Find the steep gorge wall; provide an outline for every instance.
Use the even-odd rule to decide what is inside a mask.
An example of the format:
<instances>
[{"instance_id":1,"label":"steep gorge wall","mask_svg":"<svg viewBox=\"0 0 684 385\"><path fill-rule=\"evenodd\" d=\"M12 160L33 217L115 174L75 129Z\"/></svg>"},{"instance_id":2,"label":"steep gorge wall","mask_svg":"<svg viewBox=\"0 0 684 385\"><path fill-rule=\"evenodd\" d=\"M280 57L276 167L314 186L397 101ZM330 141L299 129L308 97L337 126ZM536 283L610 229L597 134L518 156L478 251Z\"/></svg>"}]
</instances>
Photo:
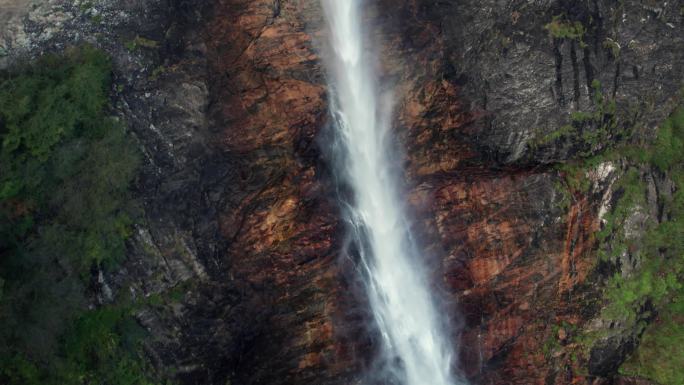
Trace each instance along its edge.
<instances>
[{"instance_id":1,"label":"steep gorge wall","mask_svg":"<svg viewBox=\"0 0 684 385\"><path fill-rule=\"evenodd\" d=\"M681 100L682 68L681 4L674 3L604 2L494 3L469 1L424 5L421 16L430 23L438 20L445 54L443 76L458 86L461 105L475 118L455 133L477 153L473 172L464 167L452 173L459 176L433 190L437 223L451 226L441 232L442 246L449 246L450 266L445 273L458 294L466 317L464 338L471 370L480 366L478 378L484 383L563 383L614 375L622 359L633 350L636 332L623 325L610 332L624 336L607 342L603 341L590 357L569 334L579 335L600 325L601 290L610 273L600 273L595 235L610 199L616 199L611 186L623 170L606 163L586 174L590 188L564 198L566 179L551 165L591 156L631 136L638 141L654 136L657 127Z\"/></svg>"},{"instance_id":2,"label":"steep gorge wall","mask_svg":"<svg viewBox=\"0 0 684 385\"><path fill-rule=\"evenodd\" d=\"M187 384L354 384L373 356L373 331L365 328L368 318L354 275L352 258L344 254L345 238L335 201L336 185L326 157L327 95L319 45L325 38L318 0L218 0L205 4L191 1L95 2L91 9L72 2L47 1L18 22L25 27L12 44L23 42L31 55L87 38L113 54L117 70L116 112L126 119L144 151L147 160L138 182L138 193L145 205L145 217L130 244L130 258L122 270L107 279L114 290L139 298L161 295L162 301L139 312L138 319L152 334L147 349L159 370ZM554 165L596 153L631 131L647 139L678 101L683 66L681 3L662 5L638 1L454 2L377 0L369 3L366 22L379 49L379 74L395 88L395 133L404 150L408 200L430 268L449 300L463 312L453 323L462 325L461 368L475 384L579 383L612 377L634 341L618 338L597 356L582 353L572 337L593 326L600 314L603 276L597 267L595 230L620 168L604 166L589 173L590 190L565 192L566 178ZM596 101L597 91L616 105ZM181 289L179 298L167 294Z\"/></svg>"},{"instance_id":3,"label":"steep gorge wall","mask_svg":"<svg viewBox=\"0 0 684 385\"><path fill-rule=\"evenodd\" d=\"M597 153L634 130L648 138L678 100L681 83L681 38L674 32L682 19L675 5L660 9L630 2L617 6L597 3L509 4L505 7L475 2L438 4L415 2L396 4L376 3L369 6L367 23L380 49L379 73L394 87L396 99L396 133L406 150L405 159L410 190L408 194L435 277L442 277L451 299L463 309L462 367L477 383L571 383L580 379L613 374L620 362L610 362L589 374L589 355L583 357L567 333L579 334L600 311L602 280L608 278L597 273L595 232L600 228L599 210L609 195L615 172L598 170L590 174L591 190L568 198L562 187L566 179L552 164ZM320 15L315 3L270 3L249 8L260 14L261 22L240 28L247 37L239 54L253 59L246 80L238 76L242 106L254 120L271 114L274 124L290 134L272 135L293 154L301 149L290 141L302 140L300 127L310 127L307 143L324 136L325 102L315 40L320 38ZM301 349L298 368L314 377L347 381L333 371L341 361L333 348L341 338L334 332L316 339L329 342L309 351ZM347 327L341 314L359 306L358 294L341 301L350 307L343 311L320 313L316 318L334 330ZM335 308L340 286L333 278L318 298L310 293L304 303ZM329 233L332 247L326 271L337 279L345 273L335 261L343 227ZM277 292L298 281L317 268L285 265L289 280L272 288ZM621 340L604 351L608 361L625 359L631 340ZM552 29L556 19L562 28L582 23L582 36L558 37ZM301 98L271 101L284 83ZM574 128L575 113L601 115ZM597 92L616 102L612 111L596 99ZM304 330L278 323L294 337ZM278 262L272 262L271 271L280 277ZM329 176L323 175L316 183L330 184ZM356 349L358 355L345 356L345 360L365 357ZM300 299L279 299L284 306ZM270 133L270 123L258 123ZM251 11L241 14L254 21ZM315 216L301 219L312 224ZM571 345L567 350L548 348ZM287 110L277 108L286 100ZM328 207L333 218L336 208Z\"/></svg>"}]
</instances>

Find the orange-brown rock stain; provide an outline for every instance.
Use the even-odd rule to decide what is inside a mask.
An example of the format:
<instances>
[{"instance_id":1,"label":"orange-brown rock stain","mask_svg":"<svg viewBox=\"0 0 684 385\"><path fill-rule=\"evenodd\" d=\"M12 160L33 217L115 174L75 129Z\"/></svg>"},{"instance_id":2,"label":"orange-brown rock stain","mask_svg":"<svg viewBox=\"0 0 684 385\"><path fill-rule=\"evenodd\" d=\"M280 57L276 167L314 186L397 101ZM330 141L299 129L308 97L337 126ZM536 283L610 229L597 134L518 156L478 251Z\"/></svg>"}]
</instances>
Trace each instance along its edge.
<instances>
[{"instance_id":1,"label":"orange-brown rock stain","mask_svg":"<svg viewBox=\"0 0 684 385\"><path fill-rule=\"evenodd\" d=\"M586 258L587 254L595 247L596 242L594 234L599 230L599 221L594 208L590 205L588 197L584 196L580 196L578 200L570 205L569 212L567 216L567 228L563 250L562 263L562 274L559 284L559 293L565 293L572 290L579 283L584 282L593 265L592 261Z\"/></svg>"},{"instance_id":2,"label":"orange-brown rock stain","mask_svg":"<svg viewBox=\"0 0 684 385\"><path fill-rule=\"evenodd\" d=\"M241 177L220 214L222 235L230 244L227 259L233 275L254 289L267 321L257 337L259 351L249 351L241 362L244 382L272 385L306 383L353 384L375 348L366 328L368 314L353 282L353 263L340 261L345 234L334 199L336 192L322 162L317 141L327 119L327 98L321 61L314 44L323 37L319 0L217 0L207 31L211 71L216 74L212 89L211 113L217 128L217 145L235 159ZM562 338L554 327L563 323L578 325L586 321L567 309L578 306L574 294L592 269L597 215L589 200L579 195L566 211L556 205L552 191L560 176L550 168L528 169L523 166L490 169L487 159L465 138L486 117L484 111L470 111L458 84L444 77L444 60L438 26L423 18L416 2L380 0L368 20L378 44L380 76L392 81L394 99L392 128L403 150L399 156L405 169L408 205L425 251L438 262L428 265L445 288L447 299L458 304L461 312L449 318L462 320L463 332L453 344L461 346L461 366L475 384L544 384L552 377L557 385L585 381L566 352L572 351L570 334ZM549 341L567 348L544 353L544 347ZM401 26L385 24L387 20L402 20Z\"/></svg>"},{"instance_id":3,"label":"orange-brown rock stain","mask_svg":"<svg viewBox=\"0 0 684 385\"><path fill-rule=\"evenodd\" d=\"M259 325L254 349L247 347L236 371L238 378L251 383L303 383L312 378L346 378L354 364L354 357L338 353L354 349L345 345L336 328L336 320L348 312L342 308L350 294L343 291L343 279L338 261L340 225L331 184L321 176L324 172L318 153L316 139L327 118L326 86L323 82L322 66L312 36L319 32L322 17L318 1L218 0L214 6L211 20L206 30L211 71L216 75L211 89L212 101L210 112L217 128L216 144L232 157L241 177L220 214L222 235L230 242L226 259L230 265L232 276L250 287L254 302L261 304L253 323Z\"/></svg>"},{"instance_id":4,"label":"orange-brown rock stain","mask_svg":"<svg viewBox=\"0 0 684 385\"><path fill-rule=\"evenodd\" d=\"M584 372L571 357L581 354L580 347L571 343L570 330L559 329L559 325L582 325L586 320L572 310L582 306L581 299L573 296L594 267L595 232L598 228L597 209L581 193L566 209L552 199L560 177L552 170L506 170L499 172L463 168L463 174L436 174L409 195L411 202L425 223L434 227L436 236L433 241L442 248L444 281L463 311L465 326L461 339L463 368L475 383L498 384L545 384L552 376L556 384L571 384L585 381ZM559 337L558 330L566 334Z\"/></svg>"}]
</instances>

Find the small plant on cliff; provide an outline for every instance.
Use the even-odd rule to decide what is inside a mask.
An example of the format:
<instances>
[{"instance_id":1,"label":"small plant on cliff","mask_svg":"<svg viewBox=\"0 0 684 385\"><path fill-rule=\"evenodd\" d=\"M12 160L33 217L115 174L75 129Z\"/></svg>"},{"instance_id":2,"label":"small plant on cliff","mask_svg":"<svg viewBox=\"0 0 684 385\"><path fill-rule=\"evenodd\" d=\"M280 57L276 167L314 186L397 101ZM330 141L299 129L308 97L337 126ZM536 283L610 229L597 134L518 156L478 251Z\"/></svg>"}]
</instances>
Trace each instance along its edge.
<instances>
[{"instance_id":1,"label":"small plant on cliff","mask_svg":"<svg viewBox=\"0 0 684 385\"><path fill-rule=\"evenodd\" d=\"M581 22L566 20L561 14L553 17L552 21L545 25L544 27L553 38L562 39L570 39L579 41L581 45L584 45L583 38L586 32L584 25Z\"/></svg>"},{"instance_id":2,"label":"small plant on cliff","mask_svg":"<svg viewBox=\"0 0 684 385\"><path fill-rule=\"evenodd\" d=\"M606 38L603 43L603 47L609 50L612 54L614 58L618 58L620 54L621 50L621 48L620 44L616 41L610 38Z\"/></svg>"},{"instance_id":3,"label":"small plant on cliff","mask_svg":"<svg viewBox=\"0 0 684 385\"><path fill-rule=\"evenodd\" d=\"M130 51L134 51L143 48L152 49L157 48L159 44L157 41L146 38L140 36L136 36L135 38L129 41L124 44L126 48Z\"/></svg>"},{"instance_id":4,"label":"small plant on cliff","mask_svg":"<svg viewBox=\"0 0 684 385\"><path fill-rule=\"evenodd\" d=\"M603 95L601 83L595 79L592 83L591 93L595 108L593 111L572 111L570 124L563 125L557 130L536 139L531 145L535 147L558 143L565 143L573 146L580 157L585 158L593 156L609 145L617 138L626 138L629 134L628 130L620 130L617 118L617 106L614 100L609 100Z\"/></svg>"}]
</instances>

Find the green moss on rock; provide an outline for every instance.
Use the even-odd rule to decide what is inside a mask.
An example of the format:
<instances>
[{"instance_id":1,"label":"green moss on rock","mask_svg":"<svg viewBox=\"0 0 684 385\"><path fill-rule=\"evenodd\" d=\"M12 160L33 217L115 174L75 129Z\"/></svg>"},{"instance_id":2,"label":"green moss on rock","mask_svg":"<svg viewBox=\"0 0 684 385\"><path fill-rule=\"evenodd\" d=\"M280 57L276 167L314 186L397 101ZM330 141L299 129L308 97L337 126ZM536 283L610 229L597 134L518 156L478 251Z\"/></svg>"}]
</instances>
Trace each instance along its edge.
<instances>
[{"instance_id":1,"label":"green moss on rock","mask_svg":"<svg viewBox=\"0 0 684 385\"><path fill-rule=\"evenodd\" d=\"M572 21L565 19L561 14L553 17L552 21L545 25L545 28L552 37L562 39L572 39L581 41L586 32L586 30L582 23L578 21Z\"/></svg>"}]
</instances>

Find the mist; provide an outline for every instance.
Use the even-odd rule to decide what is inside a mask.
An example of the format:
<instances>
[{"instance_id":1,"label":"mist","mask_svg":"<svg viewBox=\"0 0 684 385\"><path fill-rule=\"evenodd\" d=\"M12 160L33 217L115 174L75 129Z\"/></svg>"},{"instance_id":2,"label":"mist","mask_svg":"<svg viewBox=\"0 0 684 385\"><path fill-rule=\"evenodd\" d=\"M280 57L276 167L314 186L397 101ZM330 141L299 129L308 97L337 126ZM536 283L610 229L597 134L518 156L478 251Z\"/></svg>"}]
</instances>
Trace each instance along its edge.
<instances>
[{"instance_id":1,"label":"mist","mask_svg":"<svg viewBox=\"0 0 684 385\"><path fill-rule=\"evenodd\" d=\"M359 254L357 263L375 325L381 337L380 355L376 359L368 376L383 383L410 385L449 385L462 384L451 371L456 349L445 326L447 317L441 316L437 299L431 289L423 258L413 240L405 208L402 202L395 155L400 152L391 136L391 100L386 93L379 92L382 87L373 71L374 65L372 50L364 37L360 0L321 0L329 29L329 56L327 62L329 75L330 111L336 131L332 146L337 152L334 165L342 181L352 191L349 198L340 198L345 218L349 225L349 236Z\"/></svg>"}]
</instances>

